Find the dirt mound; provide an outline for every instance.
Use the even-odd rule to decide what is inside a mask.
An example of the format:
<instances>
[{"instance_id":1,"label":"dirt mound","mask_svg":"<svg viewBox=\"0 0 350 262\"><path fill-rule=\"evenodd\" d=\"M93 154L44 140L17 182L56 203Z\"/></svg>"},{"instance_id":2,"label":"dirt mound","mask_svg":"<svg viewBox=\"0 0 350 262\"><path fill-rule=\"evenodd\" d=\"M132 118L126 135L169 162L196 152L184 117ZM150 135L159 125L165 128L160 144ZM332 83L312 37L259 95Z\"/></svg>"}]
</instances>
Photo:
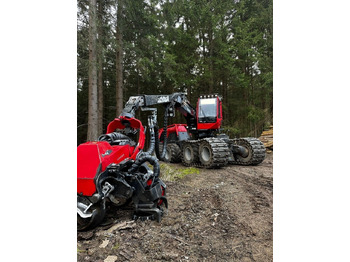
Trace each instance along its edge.
<instances>
[{"instance_id":1,"label":"dirt mound","mask_svg":"<svg viewBox=\"0 0 350 262\"><path fill-rule=\"evenodd\" d=\"M167 181L169 208L168 213L160 223L153 221L131 221L132 211L131 207L120 210L109 210L105 223L110 225L101 226L91 231L78 233L78 261L194 261L272 261L272 243L273 231L272 227L273 215L273 179L272 174L273 154L268 154L263 163L257 166L230 166L219 169L200 169L175 181ZM180 164L166 164L173 169L184 169Z\"/></svg>"}]
</instances>

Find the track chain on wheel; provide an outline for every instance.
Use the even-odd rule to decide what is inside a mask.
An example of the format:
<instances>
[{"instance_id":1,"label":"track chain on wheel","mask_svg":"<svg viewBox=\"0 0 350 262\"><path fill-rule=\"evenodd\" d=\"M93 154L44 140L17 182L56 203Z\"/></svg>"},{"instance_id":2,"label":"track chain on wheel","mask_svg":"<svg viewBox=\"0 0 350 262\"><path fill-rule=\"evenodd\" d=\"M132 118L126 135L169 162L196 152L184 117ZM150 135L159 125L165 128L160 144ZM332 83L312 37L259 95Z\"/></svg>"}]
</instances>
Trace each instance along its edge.
<instances>
[{"instance_id":1,"label":"track chain on wheel","mask_svg":"<svg viewBox=\"0 0 350 262\"><path fill-rule=\"evenodd\" d=\"M204 138L204 139L189 141L184 142L182 149L183 150L182 155L182 163L186 166L190 166L208 168L222 167L227 165L229 156L229 149L227 143L221 139L217 138ZM195 158L197 160L190 163L184 160L185 154L186 152L184 151L190 144L194 150Z\"/></svg>"},{"instance_id":2,"label":"track chain on wheel","mask_svg":"<svg viewBox=\"0 0 350 262\"><path fill-rule=\"evenodd\" d=\"M266 152L266 150L263 144L260 140L256 138L249 137L247 138L229 139L229 144L230 148L234 145L238 145L247 148L249 153L247 157L243 157L238 155L234 155L232 159L229 163L231 164L242 165L257 165L261 163L265 158Z\"/></svg>"}]
</instances>

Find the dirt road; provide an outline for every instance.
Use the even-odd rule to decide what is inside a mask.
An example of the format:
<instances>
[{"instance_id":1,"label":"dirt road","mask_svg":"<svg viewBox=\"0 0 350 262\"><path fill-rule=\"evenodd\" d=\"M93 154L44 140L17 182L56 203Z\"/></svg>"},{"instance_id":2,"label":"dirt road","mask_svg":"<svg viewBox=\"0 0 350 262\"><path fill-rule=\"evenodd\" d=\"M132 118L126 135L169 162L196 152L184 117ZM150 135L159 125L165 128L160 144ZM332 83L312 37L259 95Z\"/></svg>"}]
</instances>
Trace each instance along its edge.
<instances>
[{"instance_id":1,"label":"dirt road","mask_svg":"<svg viewBox=\"0 0 350 262\"><path fill-rule=\"evenodd\" d=\"M113 225L101 226L91 231L78 233L78 261L194 261L272 261L273 250L273 153L267 155L263 163L258 166L230 166L219 169L200 169L194 174L190 174L176 181L166 181L169 206L168 213L160 223L152 221L131 221L132 210L110 210L107 221L113 221ZM184 170L180 164L169 164L170 168L177 170Z\"/></svg>"}]
</instances>

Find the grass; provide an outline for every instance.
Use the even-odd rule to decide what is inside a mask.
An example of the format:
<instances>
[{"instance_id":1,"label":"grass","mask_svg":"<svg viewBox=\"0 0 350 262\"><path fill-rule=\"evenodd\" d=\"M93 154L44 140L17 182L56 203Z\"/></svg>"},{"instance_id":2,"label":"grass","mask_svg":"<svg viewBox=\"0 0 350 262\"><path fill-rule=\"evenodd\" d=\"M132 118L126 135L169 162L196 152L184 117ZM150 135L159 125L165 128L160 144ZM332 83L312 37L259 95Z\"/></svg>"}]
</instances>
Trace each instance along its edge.
<instances>
[{"instance_id":1,"label":"grass","mask_svg":"<svg viewBox=\"0 0 350 262\"><path fill-rule=\"evenodd\" d=\"M119 249L120 245L119 243L115 243L117 244L111 249Z\"/></svg>"},{"instance_id":2,"label":"grass","mask_svg":"<svg viewBox=\"0 0 350 262\"><path fill-rule=\"evenodd\" d=\"M188 175L194 175L199 174L199 169L198 169L194 167L184 167L174 166L170 164L165 163L161 163L160 166L160 171L161 175L160 176L163 180L168 181L177 181L182 179Z\"/></svg>"}]
</instances>

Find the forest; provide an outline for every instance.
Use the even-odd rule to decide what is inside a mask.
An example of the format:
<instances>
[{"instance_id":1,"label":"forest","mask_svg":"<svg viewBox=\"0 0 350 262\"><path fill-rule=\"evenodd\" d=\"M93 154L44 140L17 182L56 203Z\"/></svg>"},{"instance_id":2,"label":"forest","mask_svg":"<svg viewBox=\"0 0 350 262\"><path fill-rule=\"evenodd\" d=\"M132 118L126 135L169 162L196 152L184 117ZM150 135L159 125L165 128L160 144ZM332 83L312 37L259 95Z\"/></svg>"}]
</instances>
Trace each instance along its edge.
<instances>
[{"instance_id":1,"label":"forest","mask_svg":"<svg viewBox=\"0 0 350 262\"><path fill-rule=\"evenodd\" d=\"M216 93L223 96L223 131L232 137L251 136L258 137L265 128L273 124L273 0L77 0L77 143L94 140L104 133L109 122L119 115L129 97L138 94L169 94L175 92L187 92L189 100L195 106L199 95ZM178 114L171 122L184 123L184 119ZM146 123L146 116L138 115L142 122Z\"/></svg>"}]
</instances>

